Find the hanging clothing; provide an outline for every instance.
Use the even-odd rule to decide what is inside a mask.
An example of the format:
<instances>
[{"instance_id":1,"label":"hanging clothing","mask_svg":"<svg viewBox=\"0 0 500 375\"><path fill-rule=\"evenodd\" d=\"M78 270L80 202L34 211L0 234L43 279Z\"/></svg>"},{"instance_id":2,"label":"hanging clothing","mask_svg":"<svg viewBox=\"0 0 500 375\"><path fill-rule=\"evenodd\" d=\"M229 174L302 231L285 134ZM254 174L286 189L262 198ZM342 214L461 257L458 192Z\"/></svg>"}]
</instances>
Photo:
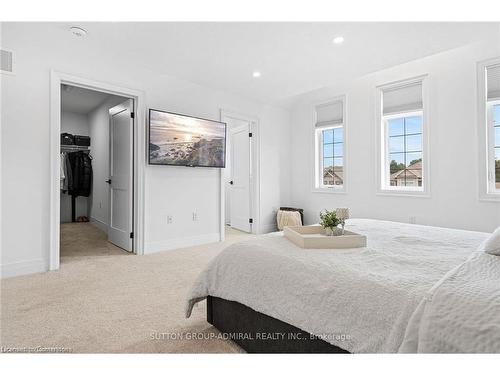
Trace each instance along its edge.
<instances>
[{"instance_id":1,"label":"hanging clothing","mask_svg":"<svg viewBox=\"0 0 500 375\"><path fill-rule=\"evenodd\" d=\"M65 162L65 176L64 187L64 191L69 193L70 185L71 187L73 186L72 169L70 160L69 155L69 153L66 153Z\"/></svg>"},{"instance_id":2,"label":"hanging clothing","mask_svg":"<svg viewBox=\"0 0 500 375\"><path fill-rule=\"evenodd\" d=\"M76 197L79 196L83 196L87 197L91 194L92 178L92 170L91 157L87 153L80 151L76 152L72 152L67 155L69 162L71 173L68 171L67 181L68 183L68 194Z\"/></svg>"},{"instance_id":3,"label":"hanging clothing","mask_svg":"<svg viewBox=\"0 0 500 375\"><path fill-rule=\"evenodd\" d=\"M93 172L92 169L91 158L89 154L82 152L80 156L80 163L79 178L78 195L87 197L91 195L92 180L92 176Z\"/></svg>"},{"instance_id":4,"label":"hanging clothing","mask_svg":"<svg viewBox=\"0 0 500 375\"><path fill-rule=\"evenodd\" d=\"M61 153L60 156L60 189L64 191L64 187L66 178L66 174L65 172L66 166L65 159L66 157L65 153Z\"/></svg>"}]
</instances>

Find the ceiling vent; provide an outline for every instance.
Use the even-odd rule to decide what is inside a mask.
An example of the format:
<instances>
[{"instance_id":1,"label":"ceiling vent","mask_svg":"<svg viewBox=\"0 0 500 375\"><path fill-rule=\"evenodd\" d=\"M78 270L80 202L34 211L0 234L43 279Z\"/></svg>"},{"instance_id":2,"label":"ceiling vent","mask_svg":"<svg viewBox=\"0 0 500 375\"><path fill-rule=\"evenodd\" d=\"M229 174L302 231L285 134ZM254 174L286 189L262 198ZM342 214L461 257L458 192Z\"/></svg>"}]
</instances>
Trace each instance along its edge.
<instances>
[{"instance_id":1,"label":"ceiling vent","mask_svg":"<svg viewBox=\"0 0 500 375\"><path fill-rule=\"evenodd\" d=\"M12 58L12 52L0 49L0 71L3 72L12 73L13 71Z\"/></svg>"}]
</instances>

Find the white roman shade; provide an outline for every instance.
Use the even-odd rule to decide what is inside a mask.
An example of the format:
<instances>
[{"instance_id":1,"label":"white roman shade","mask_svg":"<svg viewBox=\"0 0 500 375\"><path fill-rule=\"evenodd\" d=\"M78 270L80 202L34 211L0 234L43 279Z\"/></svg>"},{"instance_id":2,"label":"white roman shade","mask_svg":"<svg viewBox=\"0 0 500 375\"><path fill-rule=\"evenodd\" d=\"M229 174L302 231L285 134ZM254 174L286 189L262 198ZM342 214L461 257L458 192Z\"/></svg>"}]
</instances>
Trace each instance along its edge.
<instances>
[{"instance_id":1,"label":"white roman shade","mask_svg":"<svg viewBox=\"0 0 500 375\"><path fill-rule=\"evenodd\" d=\"M399 86L382 89L383 99L382 98L383 108L383 115L386 115L404 112L422 110L423 108L422 82L418 81Z\"/></svg>"},{"instance_id":2,"label":"white roman shade","mask_svg":"<svg viewBox=\"0 0 500 375\"><path fill-rule=\"evenodd\" d=\"M343 123L343 100L339 100L319 105L315 107L316 113L316 127L323 127L330 126Z\"/></svg>"},{"instance_id":3,"label":"white roman shade","mask_svg":"<svg viewBox=\"0 0 500 375\"><path fill-rule=\"evenodd\" d=\"M487 99L488 101L500 99L500 65L495 65L487 68L486 67L487 89Z\"/></svg>"}]
</instances>

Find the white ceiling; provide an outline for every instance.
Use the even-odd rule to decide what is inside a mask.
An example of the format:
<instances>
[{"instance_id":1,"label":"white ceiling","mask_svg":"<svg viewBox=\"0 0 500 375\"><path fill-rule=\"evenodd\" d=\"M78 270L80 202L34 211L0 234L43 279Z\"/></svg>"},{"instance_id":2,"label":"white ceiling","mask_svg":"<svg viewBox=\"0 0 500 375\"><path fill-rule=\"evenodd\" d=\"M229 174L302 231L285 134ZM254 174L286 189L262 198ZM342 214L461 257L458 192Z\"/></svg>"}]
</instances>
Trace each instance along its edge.
<instances>
[{"instance_id":1,"label":"white ceiling","mask_svg":"<svg viewBox=\"0 0 500 375\"><path fill-rule=\"evenodd\" d=\"M62 43L73 37L67 30L72 24L88 29L88 35L75 44L75 48L90 50L97 56L104 54L111 55L118 61L125 59L158 73L177 77L206 86L224 90L261 101L275 103L294 96L348 79L484 39L493 33L499 33L499 23L235 23L107 23L45 23L39 32L45 32L50 39L59 38ZM340 34L346 39L342 45L334 45L331 39ZM257 79L252 77L253 70L259 70L263 75Z\"/></svg>"},{"instance_id":2,"label":"white ceiling","mask_svg":"<svg viewBox=\"0 0 500 375\"><path fill-rule=\"evenodd\" d=\"M111 95L105 93L72 86L62 85L61 96L62 111L83 114L87 114L95 109L111 96Z\"/></svg>"}]
</instances>

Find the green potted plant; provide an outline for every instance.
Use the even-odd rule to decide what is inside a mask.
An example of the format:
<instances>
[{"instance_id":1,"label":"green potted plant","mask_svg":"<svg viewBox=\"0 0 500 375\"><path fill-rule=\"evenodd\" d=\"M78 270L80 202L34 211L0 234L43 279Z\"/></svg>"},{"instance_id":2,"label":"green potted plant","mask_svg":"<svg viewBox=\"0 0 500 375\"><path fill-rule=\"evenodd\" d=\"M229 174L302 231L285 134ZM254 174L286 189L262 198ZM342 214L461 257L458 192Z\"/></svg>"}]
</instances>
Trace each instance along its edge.
<instances>
[{"instance_id":1,"label":"green potted plant","mask_svg":"<svg viewBox=\"0 0 500 375\"><path fill-rule=\"evenodd\" d=\"M335 211L323 210L325 211L320 212L320 224L325 230L325 234L330 236L332 235L336 236L342 234L341 229L337 226L342 222L337 216Z\"/></svg>"}]
</instances>

